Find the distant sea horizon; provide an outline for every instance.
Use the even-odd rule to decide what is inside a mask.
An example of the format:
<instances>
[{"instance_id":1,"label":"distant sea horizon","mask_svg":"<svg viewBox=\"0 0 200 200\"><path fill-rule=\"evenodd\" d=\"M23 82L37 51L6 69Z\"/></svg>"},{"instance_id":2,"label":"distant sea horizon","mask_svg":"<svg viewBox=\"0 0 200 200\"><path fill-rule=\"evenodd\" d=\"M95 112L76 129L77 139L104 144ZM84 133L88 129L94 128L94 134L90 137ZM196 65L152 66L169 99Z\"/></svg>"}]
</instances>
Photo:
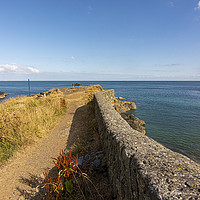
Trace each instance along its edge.
<instances>
[{"instance_id":1,"label":"distant sea horizon","mask_svg":"<svg viewBox=\"0 0 200 200\"><path fill-rule=\"evenodd\" d=\"M111 89L115 89L115 95L124 97L126 101L132 101L136 103L137 109L134 113L136 116L146 122L146 135L152 138L167 147L175 151L183 154L200 163L200 81L31 81L31 94L36 94L47 91L53 88L72 88L72 83L80 83L84 86L99 84L103 87L104 90ZM28 95L28 81L0 81L0 91L7 93L6 99L13 97Z\"/></svg>"}]
</instances>

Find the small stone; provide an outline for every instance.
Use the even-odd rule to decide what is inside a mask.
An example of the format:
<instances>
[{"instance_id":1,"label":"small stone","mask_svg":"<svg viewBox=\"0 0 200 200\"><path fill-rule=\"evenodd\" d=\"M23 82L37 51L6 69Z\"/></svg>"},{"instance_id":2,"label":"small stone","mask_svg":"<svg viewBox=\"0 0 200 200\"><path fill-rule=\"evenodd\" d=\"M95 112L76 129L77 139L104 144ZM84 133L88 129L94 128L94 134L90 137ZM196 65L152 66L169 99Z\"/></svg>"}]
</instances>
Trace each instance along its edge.
<instances>
[{"instance_id":1,"label":"small stone","mask_svg":"<svg viewBox=\"0 0 200 200\"><path fill-rule=\"evenodd\" d=\"M43 173L40 175L41 179L43 179L44 181L45 177Z\"/></svg>"},{"instance_id":2,"label":"small stone","mask_svg":"<svg viewBox=\"0 0 200 200\"><path fill-rule=\"evenodd\" d=\"M190 187L194 187L195 185L195 181L191 180L187 181L186 180L185 184Z\"/></svg>"},{"instance_id":3,"label":"small stone","mask_svg":"<svg viewBox=\"0 0 200 200\"><path fill-rule=\"evenodd\" d=\"M90 161L90 155L88 154L86 154L84 159L88 161L89 159Z\"/></svg>"},{"instance_id":4,"label":"small stone","mask_svg":"<svg viewBox=\"0 0 200 200\"><path fill-rule=\"evenodd\" d=\"M38 192L39 194L39 186L37 186L35 190L37 194Z\"/></svg>"},{"instance_id":5,"label":"small stone","mask_svg":"<svg viewBox=\"0 0 200 200\"><path fill-rule=\"evenodd\" d=\"M95 153L97 154L96 155L105 153L103 151L99 151Z\"/></svg>"},{"instance_id":6,"label":"small stone","mask_svg":"<svg viewBox=\"0 0 200 200\"><path fill-rule=\"evenodd\" d=\"M17 199L20 200L25 200L25 197L23 196L21 196Z\"/></svg>"},{"instance_id":7,"label":"small stone","mask_svg":"<svg viewBox=\"0 0 200 200\"><path fill-rule=\"evenodd\" d=\"M94 160L93 164L95 167L99 167L101 165L101 161L99 159L95 159L97 160Z\"/></svg>"},{"instance_id":8,"label":"small stone","mask_svg":"<svg viewBox=\"0 0 200 200\"><path fill-rule=\"evenodd\" d=\"M77 161L79 164L81 166L83 162L83 156L82 156L78 158Z\"/></svg>"}]
</instances>

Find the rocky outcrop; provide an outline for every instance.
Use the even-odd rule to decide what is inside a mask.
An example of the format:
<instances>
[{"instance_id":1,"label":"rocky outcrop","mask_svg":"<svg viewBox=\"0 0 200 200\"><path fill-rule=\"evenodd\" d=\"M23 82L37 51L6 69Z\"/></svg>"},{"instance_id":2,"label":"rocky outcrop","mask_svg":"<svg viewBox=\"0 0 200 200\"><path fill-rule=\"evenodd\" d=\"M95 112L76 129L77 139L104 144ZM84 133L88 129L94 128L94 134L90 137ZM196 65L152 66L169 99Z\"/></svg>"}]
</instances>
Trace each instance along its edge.
<instances>
[{"instance_id":1,"label":"rocky outcrop","mask_svg":"<svg viewBox=\"0 0 200 200\"><path fill-rule=\"evenodd\" d=\"M6 93L0 91L0 99L4 99L7 95Z\"/></svg>"},{"instance_id":2,"label":"rocky outcrop","mask_svg":"<svg viewBox=\"0 0 200 200\"><path fill-rule=\"evenodd\" d=\"M78 87L82 85L78 83L74 84L72 84L73 88L75 88L75 86L79 86Z\"/></svg>"},{"instance_id":3,"label":"rocky outcrop","mask_svg":"<svg viewBox=\"0 0 200 200\"><path fill-rule=\"evenodd\" d=\"M132 128L144 134L145 134L145 123L144 121L139 119L140 118L135 117L134 114L124 113L121 114L121 115L123 119L125 119Z\"/></svg>"},{"instance_id":4,"label":"rocky outcrop","mask_svg":"<svg viewBox=\"0 0 200 200\"><path fill-rule=\"evenodd\" d=\"M128 122L131 127L136 130L145 134L145 122L134 116L134 114L130 114L126 112L128 111L137 109L136 108L136 104L133 102L120 101L119 99L125 99L122 97L115 97L114 102L114 107L116 111L120 113L123 118L124 119Z\"/></svg>"},{"instance_id":5,"label":"rocky outcrop","mask_svg":"<svg viewBox=\"0 0 200 200\"><path fill-rule=\"evenodd\" d=\"M131 110L135 110L136 108L136 104L133 102L121 101L117 98L115 98L114 101L114 106L116 110L120 113L124 113Z\"/></svg>"}]
</instances>

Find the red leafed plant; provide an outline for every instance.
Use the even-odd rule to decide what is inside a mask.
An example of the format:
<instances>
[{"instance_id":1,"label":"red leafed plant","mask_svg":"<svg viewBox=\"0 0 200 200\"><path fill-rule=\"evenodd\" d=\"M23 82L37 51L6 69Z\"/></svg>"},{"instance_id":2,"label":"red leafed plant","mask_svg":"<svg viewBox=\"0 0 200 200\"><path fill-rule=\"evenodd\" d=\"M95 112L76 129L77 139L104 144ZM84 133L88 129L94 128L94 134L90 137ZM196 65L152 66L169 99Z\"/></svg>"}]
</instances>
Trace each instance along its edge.
<instances>
[{"instance_id":1,"label":"red leafed plant","mask_svg":"<svg viewBox=\"0 0 200 200\"><path fill-rule=\"evenodd\" d=\"M69 154L67 155L65 155L64 151L61 151L60 156L57 158L53 158L54 161L53 161L59 172L63 177L68 179L69 181L72 177L72 175L78 167L78 155L72 157L70 148L69 150Z\"/></svg>"},{"instance_id":2,"label":"red leafed plant","mask_svg":"<svg viewBox=\"0 0 200 200\"><path fill-rule=\"evenodd\" d=\"M81 179L85 178L87 175L80 170L78 162L78 155L74 156L72 156L71 151L69 148L69 153L67 156L62 150L60 154L57 158L53 158L53 161L58 170L58 174L57 178L55 182L52 181L51 176L49 179L47 171L44 173L45 179L43 182L44 183L44 187L47 187L50 195L52 198L59 199L65 196L70 196L74 190L74 187L78 188L81 192L85 200L85 198L81 188L81 183L82 183Z\"/></svg>"}]
</instances>

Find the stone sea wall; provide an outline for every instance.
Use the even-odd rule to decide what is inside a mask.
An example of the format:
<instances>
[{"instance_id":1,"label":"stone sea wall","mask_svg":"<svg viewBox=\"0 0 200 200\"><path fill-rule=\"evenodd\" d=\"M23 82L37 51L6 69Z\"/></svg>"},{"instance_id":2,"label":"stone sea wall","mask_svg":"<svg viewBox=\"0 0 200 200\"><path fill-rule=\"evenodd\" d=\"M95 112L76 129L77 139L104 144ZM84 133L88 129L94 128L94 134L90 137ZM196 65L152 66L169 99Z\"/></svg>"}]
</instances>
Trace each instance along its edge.
<instances>
[{"instance_id":1,"label":"stone sea wall","mask_svg":"<svg viewBox=\"0 0 200 200\"><path fill-rule=\"evenodd\" d=\"M114 90L100 92L95 94L95 110L101 142L106 155L110 182L111 182L116 199L130 200L135 199L145 200L152 199L188 199L193 200L200 199L200 165L183 155L175 152L169 149L138 131L132 129L129 125L114 108L112 104L114 97Z\"/></svg>"}]
</instances>

